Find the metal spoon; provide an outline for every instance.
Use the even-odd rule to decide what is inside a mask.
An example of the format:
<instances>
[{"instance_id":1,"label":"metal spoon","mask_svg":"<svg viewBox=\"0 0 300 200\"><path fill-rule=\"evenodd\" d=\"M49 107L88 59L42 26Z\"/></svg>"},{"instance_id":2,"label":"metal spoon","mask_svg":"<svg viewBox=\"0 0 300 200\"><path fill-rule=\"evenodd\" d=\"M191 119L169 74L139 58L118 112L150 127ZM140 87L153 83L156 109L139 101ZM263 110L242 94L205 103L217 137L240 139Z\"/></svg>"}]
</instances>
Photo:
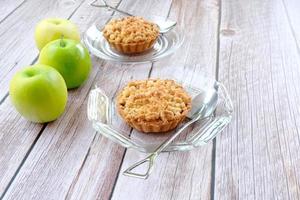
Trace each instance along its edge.
<instances>
[{"instance_id":1,"label":"metal spoon","mask_svg":"<svg viewBox=\"0 0 300 200\"><path fill-rule=\"evenodd\" d=\"M182 127L175 133L161 144L156 150L144 159L134 164L122 173L125 175L138 178L147 179L149 176L153 168L154 162L156 158L169 144L173 142L176 137L178 136L189 126L200 119L203 118L210 116L212 114L216 107L218 99L218 95L217 91L213 88L206 91L205 91L193 98L192 103L192 108L189 114L191 120ZM144 174L133 172L134 171L132 170L145 163L148 163L148 168L145 174Z\"/></svg>"},{"instance_id":2,"label":"metal spoon","mask_svg":"<svg viewBox=\"0 0 300 200\"><path fill-rule=\"evenodd\" d=\"M177 23L176 21L168 20L167 21L161 20L155 20L155 22L159 27L160 31L159 31L161 34L166 33L172 29L177 25ZM94 0L90 5L95 7L99 7L113 10L122 14L129 16L135 16L129 13L112 6L109 5L106 1L107 0L102 0L103 5L98 5L96 4L97 0Z\"/></svg>"}]
</instances>

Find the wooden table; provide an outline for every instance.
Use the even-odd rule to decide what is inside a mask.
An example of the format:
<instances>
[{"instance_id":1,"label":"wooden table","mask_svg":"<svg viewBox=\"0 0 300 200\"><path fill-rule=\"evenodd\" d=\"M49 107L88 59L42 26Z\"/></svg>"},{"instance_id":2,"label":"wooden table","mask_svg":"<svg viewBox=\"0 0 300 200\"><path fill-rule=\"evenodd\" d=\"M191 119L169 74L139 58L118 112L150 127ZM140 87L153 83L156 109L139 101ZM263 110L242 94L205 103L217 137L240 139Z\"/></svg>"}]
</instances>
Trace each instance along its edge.
<instances>
[{"instance_id":1,"label":"wooden table","mask_svg":"<svg viewBox=\"0 0 300 200\"><path fill-rule=\"evenodd\" d=\"M41 19L54 16L70 19L78 25L82 33L97 19L104 16L108 18L113 13L89 6L90 0L13 0L0 0L0 195L0 199L138 199L269 199L300 199L300 33L300 2L296 0L222 0L189 0L185 1L173 0L124 0L112 2L118 7L139 15L159 15L175 19L185 27L186 38L182 48L170 57L151 64L131 65L123 65L107 62L93 57L93 69L88 81L78 89L69 91L69 101L64 115L54 122L46 124L36 124L28 122L17 113L9 100L8 87L9 81L14 73L25 66L36 62L38 54L33 37L35 24ZM121 173L124 169L145 155L124 148L110 141L94 131L87 119L86 108L88 91L97 83L103 85L107 93L116 93L121 85L130 80L147 78L158 74L163 75L172 71L175 64L184 68L178 69L186 81L197 81L197 73L204 71L225 84L232 98L235 111L232 122L227 129L211 143L196 150L188 152L166 153L159 157L159 161L151 177L147 181L125 177ZM120 126L126 126L120 122Z\"/></svg>"}]
</instances>

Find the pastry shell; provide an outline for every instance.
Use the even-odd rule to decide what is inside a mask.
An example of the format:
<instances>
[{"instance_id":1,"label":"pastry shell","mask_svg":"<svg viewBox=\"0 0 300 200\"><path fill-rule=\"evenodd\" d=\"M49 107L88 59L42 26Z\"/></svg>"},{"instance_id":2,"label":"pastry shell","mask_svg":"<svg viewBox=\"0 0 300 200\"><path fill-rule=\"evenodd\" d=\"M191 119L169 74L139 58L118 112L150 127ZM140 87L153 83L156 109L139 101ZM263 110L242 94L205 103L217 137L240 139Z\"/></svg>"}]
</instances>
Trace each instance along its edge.
<instances>
[{"instance_id":1,"label":"pastry shell","mask_svg":"<svg viewBox=\"0 0 300 200\"><path fill-rule=\"evenodd\" d=\"M169 121L166 123L161 123L158 121L148 122L130 121L126 120L126 117L124 113L123 109L120 108L119 103L117 106L118 111L121 116L126 122L128 124L133 128L141 132L148 133L154 133L167 132L172 130L176 128L186 117L186 115L188 111L186 111L179 117L178 118L171 121Z\"/></svg>"},{"instance_id":2,"label":"pastry shell","mask_svg":"<svg viewBox=\"0 0 300 200\"><path fill-rule=\"evenodd\" d=\"M150 80L134 81L129 83L119 94L117 98L116 106L119 114L130 126L142 132L146 133L153 132L153 133L160 132L167 132L177 127L185 118L191 107L191 99L190 97L179 84L172 80L148 79Z\"/></svg>"},{"instance_id":3,"label":"pastry shell","mask_svg":"<svg viewBox=\"0 0 300 200\"><path fill-rule=\"evenodd\" d=\"M146 20L141 17L133 16L131 17L126 17L114 20L108 23L104 28L102 32L104 37L108 42L111 47L120 52L124 54L133 54L140 53L152 48L159 35L159 28L156 24Z\"/></svg>"},{"instance_id":4,"label":"pastry shell","mask_svg":"<svg viewBox=\"0 0 300 200\"><path fill-rule=\"evenodd\" d=\"M153 47L155 42L157 39L157 38L152 40L139 43L130 43L126 44L120 43L116 43L109 41L108 41L110 45L111 46L118 51L124 54L132 54L141 53Z\"/></svg>"}]
</instances>

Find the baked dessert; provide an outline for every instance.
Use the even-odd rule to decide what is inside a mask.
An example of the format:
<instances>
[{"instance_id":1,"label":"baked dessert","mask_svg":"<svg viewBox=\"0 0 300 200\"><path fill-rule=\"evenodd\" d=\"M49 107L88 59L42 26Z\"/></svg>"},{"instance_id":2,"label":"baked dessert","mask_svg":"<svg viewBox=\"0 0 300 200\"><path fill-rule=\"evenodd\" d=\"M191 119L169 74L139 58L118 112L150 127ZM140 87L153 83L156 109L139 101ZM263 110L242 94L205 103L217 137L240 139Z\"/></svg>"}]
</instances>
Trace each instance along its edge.
<instances>
[{"instance_id":1,"label":"baked dessert","mask_svg":"<svg viewBox=\"0 0 300 200\"><path fill-rule=\"evenodd\" d=\"M131 54L140 53L147 50L153 46L158 37L159 33L159 27L155 24L144 19L141 17L133 16L131 17L126 17L119 19L115 19L111 21L104 27L103 31L103 35L111 46L118 51L125 54Z\"/></svg>"},{"instance_id":2,"label":"baked dessert","mask_svg":"<svg viewBox=\"0 0 300 200\"><path fill-rule=\"evenodd\" d=\"M129 82L118 95L117 100L117 109L122 118L132 127L142 132L148 133L149 132L166 132L173 129L185 118L191 107L191 98L185 91L182 86L178 84L173 80L148 79L150 80L144 80Z\"/></svg>"}]
</instances>

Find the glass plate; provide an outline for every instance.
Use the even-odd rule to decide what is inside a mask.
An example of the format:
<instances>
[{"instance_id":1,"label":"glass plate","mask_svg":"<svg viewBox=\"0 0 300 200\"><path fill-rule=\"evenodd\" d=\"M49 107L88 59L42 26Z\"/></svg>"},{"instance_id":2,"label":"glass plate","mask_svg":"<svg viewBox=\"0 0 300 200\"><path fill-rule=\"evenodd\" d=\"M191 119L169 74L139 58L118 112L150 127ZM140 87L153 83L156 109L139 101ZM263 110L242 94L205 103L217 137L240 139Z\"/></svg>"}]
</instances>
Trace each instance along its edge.
<instances>
[{"instance_id":1,"label":"glass plate","mask_svg":"<svg viewBox=\"0 0 300 200\"><path fill-rule=\"evenodd\" d=\"M103 36L101 31L107 22L112 19L119 18L125 16L118 14L113 16L108 20L103 18L98 21L91 26L84 34L83 41L91 53L96 56L102 59L112 61L126 63L139 63L152 62L167 56L173 53L182 45L184 38L183 32L178 23L172 30L171 29L168 33L160 34L158 38L153 47L147 51L140 54L130 55L126 55L118 52L111 48L107 41ZM157 16L153 16L149 17L144 17L153 22L165 22L167 19Z\"/></svg>"},{"instance_id":2,"label":"glass plate","mask_svg":"<svg viewBox=\"0 0 300 200\"><path fill-rule=\"evenodd\" d=\"M96 131L108 138L127 148L132 148L142 152L151 152L174 132L173 131L166 133L142 133L135 130L131 131L130 127L126 126L120 129L121 118L118 114L115 107L115 97L108 97L100 87L97 86L90 91L88 103L88 117ZM197 88L192 85L188 85L177 80L176 81L181 83L187 92L193 97L209 88L215 88L218 93L218 100L217 107L214 113L214 115L196 122L177 138L165 151L187 151L208 143L228 125L232 117L233 108L231 100L224 85L212 79L202 75L198 75L196 80L202 80L196 84ZM181 124L186 123L187 119Z\"/></svg>"}]
</instances>

